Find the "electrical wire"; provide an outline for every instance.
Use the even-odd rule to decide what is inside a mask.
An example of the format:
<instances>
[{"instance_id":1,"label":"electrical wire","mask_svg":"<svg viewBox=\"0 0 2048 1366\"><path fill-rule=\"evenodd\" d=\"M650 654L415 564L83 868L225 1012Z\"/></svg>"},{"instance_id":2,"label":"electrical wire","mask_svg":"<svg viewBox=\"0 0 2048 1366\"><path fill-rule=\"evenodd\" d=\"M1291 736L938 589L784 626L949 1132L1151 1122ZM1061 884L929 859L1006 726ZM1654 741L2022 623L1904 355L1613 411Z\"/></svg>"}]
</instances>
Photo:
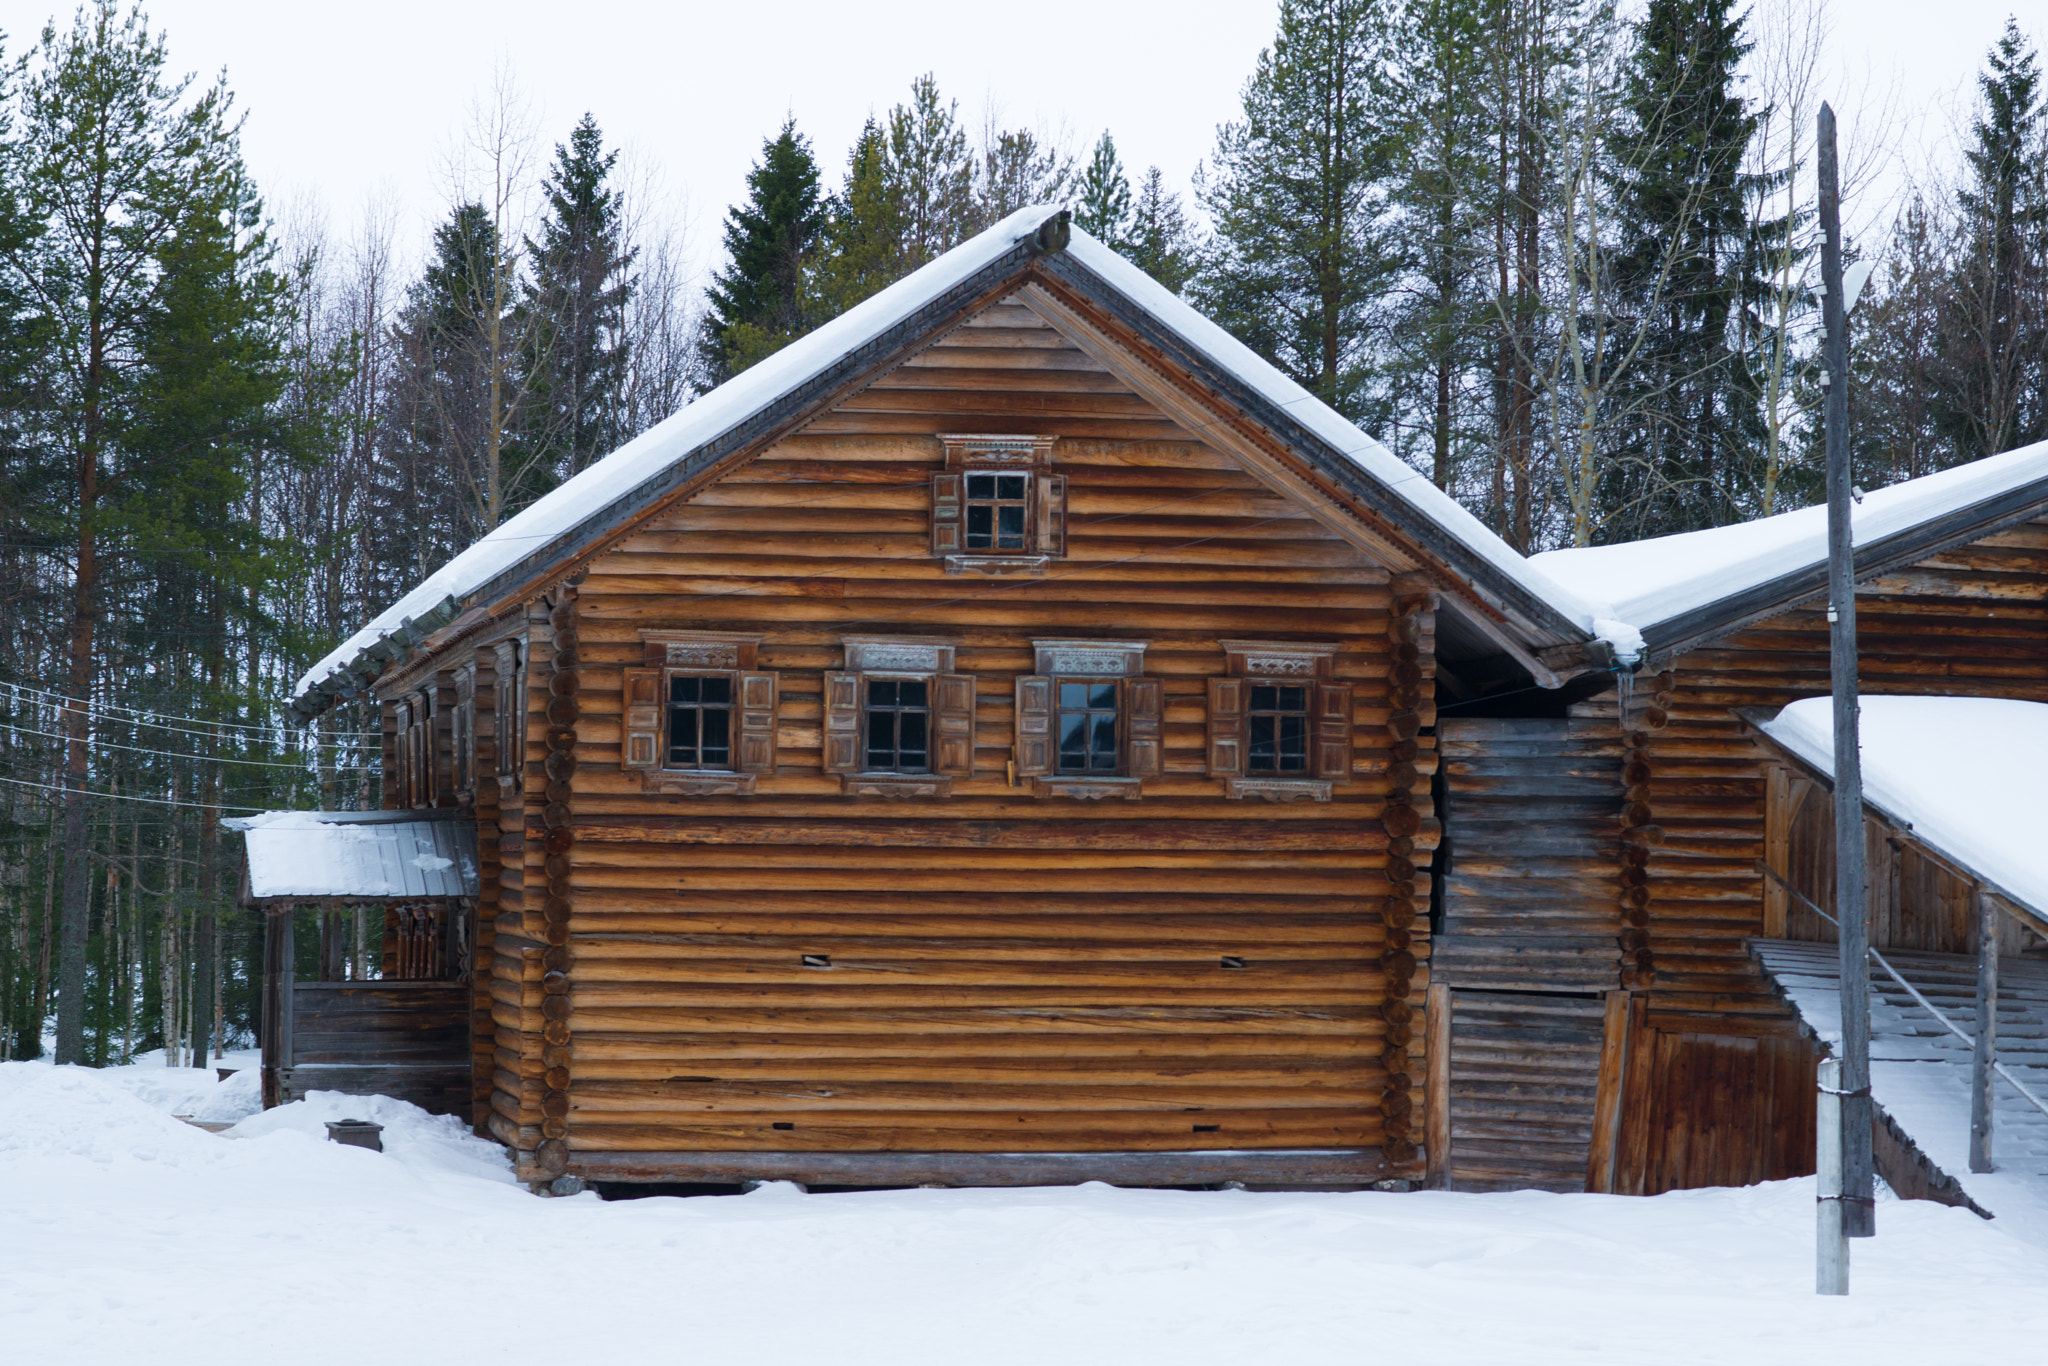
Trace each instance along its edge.
<instances>
[{"instance_id":1,"label":"electrical wire","mask_svg":"<svg viewBox=\"0 0 2048 1366\"><path fill-rule=\"evenodd\" d=\"M13 691L40 696L64 707L81 707L90 712L121 712L137 717L157 716L194 722L209 729L193 729L122 717L108 718L111 723L217 739L227 738L220 731L238 731L273 739L288 728L270 728L223 722L216 723L197 718L124 707L111 703L95 703L17 683L0 684ZM365 753L377 752L378 746L354 746L344 741L316 742L310 747L319 748L352 748ZM380 731L338 733L365 737L382 736Z\"/></svg>"},{"instance_id":2,"label":"electrical wire","mask_svg":"<svg viewBox=\"0 0 2048 1366\"><path fill-rule=\"evenodd\" d=\"M27 782L0 776L0 782L33 789L45 793L75 791L80 795L103 799L139 802L165 806L185 807L225 811L238 811L258 813L274 808L256 807L185 801L103 792L93 789L51 788L48 784Z\"/></svg>"},{"instance_id":3,"label":"electrical wire","mask_svg":"<svg viewBox=\"0 0 2048 1366\"><path fill-rule=\"evenodd\" d=\"M202 762L209 762L264 767L283 768L301 772L318 772L305 764L280 763L271 761L240 759L223 756L210 756L125 745L97 738L87 738L83 742L94 748L101 748ZM0 729L16 733L58 739L69 743L72 737L57 733L16 726L12 723L0 722Z\"/></svg>"}]
</instances>

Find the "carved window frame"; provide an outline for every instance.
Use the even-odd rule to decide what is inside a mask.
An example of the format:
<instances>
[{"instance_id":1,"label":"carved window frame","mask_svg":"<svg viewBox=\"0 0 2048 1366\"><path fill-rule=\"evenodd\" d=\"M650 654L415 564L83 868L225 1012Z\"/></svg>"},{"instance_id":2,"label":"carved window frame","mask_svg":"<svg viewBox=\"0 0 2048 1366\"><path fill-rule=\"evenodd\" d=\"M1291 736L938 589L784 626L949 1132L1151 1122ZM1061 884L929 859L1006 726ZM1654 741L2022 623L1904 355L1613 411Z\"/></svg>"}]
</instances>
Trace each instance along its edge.
<instances>
[{"instance_id":1,"label":"carved window frame","mask_svg":"<svg viewBox=\"0 0 2048 1366\"><path fill-rule=\"evenodd\" d=\"M678 795L701 796L752 795L761 776L775 773L779 700L779 674L758 669L759 634L651 629L639 631L643 652L641 666L622 671L621 771L638 775L645 790ZM670 767L671 680L682 677L729 679L731 700L730 767Z\"/></svg>"},{"instance_id":2,"label":"carved window frame","mask_svg":"<svg viewBox=\"0 0 2048 1366\"><path fill-rule=\"evenodd\" d=\"M1016 679L1016 743L1013 763L1037 795L1096 800L1113 797L1139 799L1144 781L1163 776L1163 681L1144 674L1145 642L1055 639L1034 641L1034 674ZM1059 701L1061 684L1097 684L1114 680L1118 690L1119 766L1114 774L1059 771Z\"/></svg>"},{"instance_id":3,"label":"carved window frame","mask_svg":"<svg viewBox=\"0 0 2048 1366\"><path fill-rule=\"evenodd\" d=\"M1258 799L1280 802L1300 800L1330 802L1336 784L1351 781L1353 687L1333 680L1334 658L1340 647L1337 643L1224 640L1219 642L1226 655L1226 674L1209 680L1207 764L1210 775L1224 779L1226 797L1233 800ZM1262 681L1285 685L1305 685L1309 691L1308 771L1300 775L1252 773L1249 769L1249 712L1252 686Z\"/></svg>"},{"instance_id":4,"label":"carved window frame","mask_svg":"<svg viewBox=\"0 0 2048 1366\"><path fill-rule=\"evenodd\" d=\"M1066 476L1050 469L1057 436L941 434L945 468L931 482L931 547L949 574L1043 573L1051 560L1065 556ZM970 475L1021 474L1026 478L1024 545L1021 549L971 549L967 546Z\"/></svg>"},{"instance_id":5,"label":"carved window frame","mask_svg":"<svg viewBox=\"0 0 2048 1366\"><path fill-rule=\"evenodd\" d=\"M950 797L955 779L974 777L975 679L956 670L956 642L939 638L906 636L844 637L844 667L823 674L823 771L839 776L844 795L892 798ZM876 681L919 681L926 685L928 772L916 773L868 770L869 683Z\"/></svg>"}]
</instances>

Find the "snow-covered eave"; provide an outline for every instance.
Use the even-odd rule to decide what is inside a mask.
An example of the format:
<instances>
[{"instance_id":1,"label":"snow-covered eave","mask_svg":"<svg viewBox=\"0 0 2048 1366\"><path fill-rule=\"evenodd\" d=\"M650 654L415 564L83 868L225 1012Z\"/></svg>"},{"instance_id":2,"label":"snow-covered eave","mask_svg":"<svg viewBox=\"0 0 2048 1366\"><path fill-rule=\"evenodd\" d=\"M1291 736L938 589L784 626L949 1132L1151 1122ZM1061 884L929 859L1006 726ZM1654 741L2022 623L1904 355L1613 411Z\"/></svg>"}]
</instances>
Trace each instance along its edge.
<instances>
[{"instance_id":1,"label":"snow-covered eave","mask_svg":"<svg viewBox=\"0 0 2048 1366\"><path fill-rule=\"evenodd\" d=\"M1934 856L2006 903L2019 918L2031 921L2036 932L2048 938L2048 908L2016 893L1963 854L1915 826L1914 822L1866 785L1862 805L1901 836ZM1777 709L1741 707L1734 710L1754 737L1825 791L1834 792L1832 753L1808 744L1799 733L1772 726Z\"/></svg>"},{"instance_id":2,"label":"snow-covered eave","mask_svg":"<svg viewBox=\"0 0 2048 1366\"><path fill-rule=\"evenodd\" d=\"M1855 577L1861 583L2048 513L2048 478L2035 479L1855 547ZM1640 628L1650 657L1660 659L1677 654L1827 592L1828 564L1823 545L1821 553L1796 568L1690 610Z\"/></svg>"},{"instance_id":3,"label":"snow-covered eave","mask_svg":"<svg viewBox=\"0 0 2048 1366\"><path fill-rule=\"evenodd\" d=\"M1035 265L1106 308L1192 371L1221 384L1230 400L1317 466L1363 510L1377 514L1437 558L1442 574L1469 587L1502 618L1495 628L1531 638L1529 654L1548 645L1579 653L1604 638L1625 661L1640 645L1633 632L1537 569L1441 490L1333 410L1116 253L1066 224L1057 205L1028 207L736 377L554 491L454 558L301 677L290 708L302 719L368 689L385 668L452 623L468 623L567 571L637 514L717 472L721 465L821 412L891 360L926 344L964 313L1015 287Z\"/></svg>"}]
</instances>

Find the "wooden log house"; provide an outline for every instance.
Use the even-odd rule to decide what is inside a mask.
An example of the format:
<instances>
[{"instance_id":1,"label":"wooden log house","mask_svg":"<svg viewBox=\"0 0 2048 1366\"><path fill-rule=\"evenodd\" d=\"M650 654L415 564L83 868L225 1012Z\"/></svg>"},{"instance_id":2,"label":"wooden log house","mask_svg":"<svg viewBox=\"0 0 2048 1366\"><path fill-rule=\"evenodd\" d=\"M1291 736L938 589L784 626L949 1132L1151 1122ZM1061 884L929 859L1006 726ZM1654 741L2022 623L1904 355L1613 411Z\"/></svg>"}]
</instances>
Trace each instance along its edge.
<instances>
[{"instance_id":1,"label":"wooden log house","mask_svg":"<svg viewBox=\"0 0 2048 1366\"><path fill-rule=\"evenodd\" d=\"M1344 1187L1383 1181L1644 1192L1810 1172L1814 1053L1744 946L1763 930L1767 766L1736 707L1776 706L1827 686L1817 567L1754 582L1720 568L1682 613L1648 614L1640 657L1596 565L1521 557L1396 458L1051 209L1026 210L701 399L478 542L306 675L299 716L367 691L383 702L388 803L470 816L480 858L471 965L473 1120L512 1149L522 1178L668 1182L1257 1184ZM1866 687L2040 688L2048 473L1921 521L1872 551Z\"/></svg>"}]
</instances>

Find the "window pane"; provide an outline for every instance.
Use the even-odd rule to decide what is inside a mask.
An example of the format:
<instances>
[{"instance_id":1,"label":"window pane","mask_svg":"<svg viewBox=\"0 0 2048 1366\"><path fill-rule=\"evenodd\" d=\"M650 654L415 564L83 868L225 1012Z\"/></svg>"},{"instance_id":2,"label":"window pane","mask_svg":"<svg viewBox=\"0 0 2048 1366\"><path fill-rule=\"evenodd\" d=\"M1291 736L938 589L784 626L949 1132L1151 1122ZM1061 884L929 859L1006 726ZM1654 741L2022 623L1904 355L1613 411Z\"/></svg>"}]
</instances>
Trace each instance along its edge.
<instances>
[{"instance_id":1,"label":"window pane","mask_svg":"<svg viewBox=\"0 0 2048 1366\"><path fill-rule=\"evenodd\" d=\"M971 506L967 507L967 544L970 549L990 549L993 544L993 507L989 505Z\"/></svg>"},{"instance_id":2,"label":"window pane","mask_svg":"<svg viewBox=\"0 0 2048 1366\"><path fill-rule=\"evenodd\" d=\"M898 692L898 704L907 707L923 707L927 706L926 683L922 680L903 680L896 684Z\"/></svg>"},{"instance_id":3,"label":"window pane","mask_svg":"<svg viewBox=\"0 0 2048 1366\"><path fill-rule=\"evenodd\" d=\"M1279 706L1282 710L1307 712L1307 689L1295 686L1279 688Z\"/></svg>"},{"instance_id":4,"label":"window pane","mask_svg":"<svg viewBox=\"0 0 2048 1366\"><path fill-rule=\"evenodd\" d=\"M1026 477L1020 474L998 476L998 497L1004 500L1021 500L1025 497Z\"/></svg>"},{"instance_id":5,"label":"window pane","mask_svg":"<svg viewBox=\"0 0 2048 1366\"><path fill-rule=\"evenodd\" d=\"M679 703L694 703L699 700L698 685L700 681L697 677L679 676L670 679L671 701Z\"/></svg>"},{"instance_id":6,"label":"window pane","mask_svg":"<svg viewBox=\"0 0 2048 1366\"><path fill-rule=\"evenodd\" d=\"M707 676L698 680L701 685L701 699L706 704L729 705L731 701L731 678L724 676Z\"/></svg>"},{"instance_id":7,"label":"window pane","mask_svg":"<svg viewBox=\"0 0 2048 1366\"><path fill-rule=\"evenodd\" d=\"M1117 705L1117 684L1112 683L1098 683L1089 685L1089 700L1088 704L1091 709L1105 709L1114 710Z\"/></svg>"},{"instance_id":8,"label":"window pane","mask_svg":"<svg viewBox=\"0 0 2048 1366\"><path fill-rule=\"evenodd\" d=\"M1091 747L1097 768L1114 768L1116 764L1116 719L1113 715L1099 715L1093 718L1093 742Z\"/></svg>"},{"instance_id":9,"label":"window pane","mask_svg":"<svg viewBox=\"0 0 2048 1366\"><path fill-rule=\"evenodd\" d=\"M1060 719L1060 756L1062 768L1084 768L1086 764L1086 740L1087 718L1085 714L1061 714Z\"/></svg>"},{"instance_id":10,"label":"window pane","mask_svg":"<svg viewBox=\"0 0 2048 1366\"><path fill-rule=\"evenodd\" d=\"M730 757L730 711L706 708L701 714L703 739L700 761L707 767L728 765Z\"/></svg>"},{"instance_id":11,"label":"window pane","mask_svg":"<svg viewBox=\"0 0 2048 1366\"><path fill-rule=\"evenodd\" d=\"M999 507L998 539L1000 548L1009 549L1021 549L1023 545L1024 523L1024 510L1021 506L1009 505Z\"/></svg>"},{"instance_id":12,"label":"window pane","mask_svg":"<svg viewBox=\"0 0 2048 1366\"><path fill-rule=\"evenodd\" d=\"M868 750L867 767L872 770L880 770L892 768L895 762L895 733L897 716L894 712L871 712L868 718Z\"/></svg>"},{"instance_id":13,"label":"window pane","mask_svg":"<svg viewBox=\"0 0 2048 1366\"><path fill-rule=\"evenodd\" d=\"M1254 685L1250 691L1250 709L1254 711L1269 711L1275 708L1279 689L1273 686L1263 685Z\"/></svg>"},{"instance_id":14,"label":"window pane","mask_svg":"<svg viewBox=\"0 0 2048 1366\"><path fill-rule=\"evenodd\" d=\"M968 474L967 479L967 497L975 499L991 499L996 497L997 475L984 473L982 474Z\"/></svg>"},{"instance_id":15,"label":"window pane","mask_svg":"<svg viewBox=\"0 0 2048 1366\"><path fill-rule=\"evenodd\" d=\"M678 707L670 711L670 750L669 763L674 764L692 764L696 763L697 739L697 720L699 713L693 708Z\"/></svg>"},{"instance_id":16,"label":"window pane","mask_svg":"<svg viewBox=\"0 0 2048 1366\"><path fill-rule=\"evenodd\" d=\"M871 706L895 706L897 699L897 685L895 681L878 679L869 681L869 702Z\"/></svg>"},{"instance_id":17,"label":"window pane","mask_svg":"<svg viewBox=\"0 0 2048 1366\"><path fill-rule=\"evenodd\" d=\"M1281 772L1306 772L1308 723L1305 715L1285 715L1277 718L1280 724L1279 751Z\"/></svg>"},{"instance_id":18,"label":"window pane","mask_svg":"<svg viewBox=\"0 0 2048 1366\"><path fill-rule=\"evenodd\" d=\"M1255 714L1249 717L1249 728L1248 765L1252 772L1270 772L1275 770L1276 752L1274 732L1274 716Z\"/></svg>"},{"instance_id":19,"label":"window pane","mask_svg":"<svg viewBox=\"0 0 2048 1366\"><path fill-rule=\"evenodd\" d=\"M1079 683L1062 683L1060 687L1059 707L1064 710L1082 710L1086 708L1089 689L1087 684Z\"/></svg>"},{"instance_id":20,"label":"window pane","mask_svg":"<svg viewBox=\"0 0 2048 1366\"><path fill-rule=\"evenodd\" d=\"M900 766L904 771L923 771L926 767L927 742L926 737L927 713L916 711L906 711L899 714L900 738L899 744Z\"/></svg>"}]
</instances>

